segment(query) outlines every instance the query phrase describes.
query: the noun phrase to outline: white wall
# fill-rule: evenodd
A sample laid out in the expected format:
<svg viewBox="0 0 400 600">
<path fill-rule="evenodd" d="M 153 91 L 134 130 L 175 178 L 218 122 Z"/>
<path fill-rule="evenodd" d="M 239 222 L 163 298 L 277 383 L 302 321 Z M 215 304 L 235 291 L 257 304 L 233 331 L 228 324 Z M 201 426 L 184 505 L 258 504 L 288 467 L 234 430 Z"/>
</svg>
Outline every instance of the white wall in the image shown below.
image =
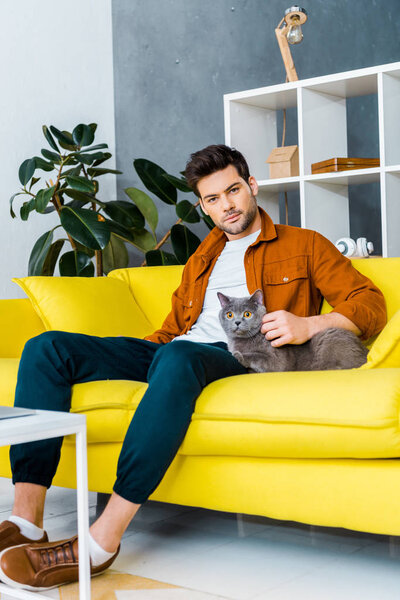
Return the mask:
<svg viewBox="0 0 400 600">
<path fill-rule="evenodd" d="M 40 235 L 58 223 L 58 216 L 54 213 L 43 215 L 33 212 L 26 223 L 20 220 L 19 209 L 23 201 L 14 200 L 16 219 L 12 219 L 9 212 L 9 197 L 20 189 L 18 170 L 23 160 L 40 154 L 40 148 L 49 148 L 41 129 L 43 124 L 53 125 L 60 129 L 70 130 L 79 123 L 98 122 L 95 143 L 107 142 L 114 158 L 115 147 L 111 0 L 69 0 L 65 2 L 50 0 L 0 0 L 0 138 L 0 298 L 24 297 L 18 286 L 10 278 L 26 276 L 31 249 Z M 100 179 L 101 198 L 116 199 L 115 176 L 107 176 Z M 43 177 L 51 175 L 42 171 L 37 171 Z M 71 249 L 66 242 L 63 251 Z M 114 166 L 112 158 L 106 165 Z"/>
</svg>

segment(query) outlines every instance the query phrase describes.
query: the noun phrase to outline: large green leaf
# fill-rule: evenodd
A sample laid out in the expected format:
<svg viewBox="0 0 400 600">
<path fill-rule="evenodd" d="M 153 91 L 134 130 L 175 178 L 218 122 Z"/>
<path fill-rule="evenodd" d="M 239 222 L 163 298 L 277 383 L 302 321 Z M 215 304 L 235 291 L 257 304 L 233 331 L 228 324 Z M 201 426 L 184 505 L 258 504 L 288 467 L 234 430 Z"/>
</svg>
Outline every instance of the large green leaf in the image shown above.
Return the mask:
<svg viewBox="0 0 400 600">
<path fill-rule="evenodd" d="M 106 174 L 122 174 L 122 171 L 117 170 L 113 169 L 91 167 L 87 169 L 88 174 L 92 177 L 97 177 Z"/>
<path fill-rule="evenodd" d="M 34 245 L 29 259 L 28 272 L 28 276 L 41 275 L 42 273 L 43 266 L 52 243 L 53 237 L 53 229 L 41 235 Z"/>
<path fill-rule="evenodd" d="M 71 134 L 68 132 L 64 132 L 51 125 L 50 129 L 53 134 L 58 140 L 61 143 L 67 146 L 71 146 Z"/>
<path fill-rule="evenodd" d="M 42 128 L 43 133 L 50 146 L 57 152 L 59 152 L 59 149 L 54 139 L 46 125 L 43 125 Z"/>
<path fill-rule="evenodd" d="M 202 241 L 185 226 L 180 224 L 178 225 L 174 225 L 171 230 L 171 241 L 174 252 L 180 264 L 185 264 L 189 258 L 194 252 Z"/>
<path fill-rule="evenodd" d="M 41 275 L 46 276 L 53 276 L 55 268 L 59 255 L 64 244 L 65 239 L 60 239 L 52 243 L 48 252 L 45 260 L 43 265 Z"/>
<path fill-rule="evenodd" d="M 28 193 L 24 192 L 18 192 L 14 194 L 13 194 L 9 201 L 10 203 L 10 214 L 12 218 L 16 218 L 16 215 L 14 211 L 12 206 L 13 204 L 14 198 L 20 195 L 25 195 Z"/>
<path fill-rule="evenodd" d="M 141 231 L 134 232 L 134 238 L 133 245 L 134 245 L 143 252 L 146 252 L 153 249 L 156 245 L 156 241 L 151 233 L 144 229 Z"/>
<path fill-rule="evenodd" d="M 121 201 L 108 201 L 104 207 L 104 212 L 113 220 L 127 228 L 144 229 L 145 223 L 145 219 L 137 207 L 129 202 Z"/>
<path fill-rule="evenodd" d="M 62 193 L 78 201 L 82 202 L 86 204 L 89 202 L 94 202 L 98 205 L 104 208 L 106 205 L 105 203 L 100 201 L 92 195 L 74 189 L 66 188 L 62 190 Z"/>
<path fill-rule="evenodd" d="M 36 169 L 41 169 L 48 172 L 54 170 L 54 165 L 49 162 L 45 161 L 43 158 L 35 156 L 34 158 L 36 167 Z"/>
<path fill-rule="evenodd" d="M 108 144 L 106 143 L 99 143 L 101 144 L 96 144 L 96 145 L 85 148 L 85 152 L 91 152 L 95 150 L 103 149 L 108 148 Z"/>
<path fill-rule="evenodd" d="M 90 193 L 96 193 L 96 188 L 95 184 L 91 181 L 82 176 L 67 175 L 66 180 L 70 187 L 79 191 Z"/>
<path fill-rule="evenodd" d="M 77 250 L 86 254 L 90 257 L 93 258 L 91 257 L 95 256 L 95 251 L 81 244 L 75 240 L 76 250 Z"/>
<path fill-rule="evenodd" d="M 179 190 L 183 192 L 188 193 L 193 192 L 192 188 L 187 183 L 186 179 L 182 178 L 178 178 L 174 176 L 167 173 L 163 175 L 171 184 Z"/>
<path fill-rule="evenodd" d="M 106 222 L 110 231 L 115 234 L 122 239 L 132 244 L 134 243 L 134 234 L 132 230 L 126 228 L 112 220 L 106 219 Z"/>
<path fill-rule="evenodd" d="M 87 165 L 91 165 L 94 161 L 104 158 L 104 153 L 100 152 L 94 152 L 93 154 L 87 153 L 80 153 L 80 152 L 75 154 L 75 156 L 78 161 L 83 163 Z"/>
<path fill-rule="evenodd" d="M 69 143 L 60 140 L 59 142 L 62 148 L 67 150 L 72 151 L 76 150 L 76 145 L 75 145 L 73 140 L 72 135 L 70 132 L 63 130 L 62 133 L 69 141 Z"/>
<path fill-rule="evenodd" d="M 31 212 L 35 209 L 35 198 L 31 198 L 31 200 L 24 202 L 20 209 L 20 214 L 21 218 L 23 221 L 27 221 L 30 213 Z"/>
<path fill-rule="evenodd" d="M 106 152 L 102 154 L 104 154 L 104 158 L 99 160 L 97 160 L 93 163 L 93 167 L 96 167 L 108 160 L 110 157 L 111 159 L 112 154 L 108 152 Z"/>
<path fill-rule="evenodd" d="M 102 250 L 103 264 L 103 270 L 105 274 L 108 274 L 111 270 L 119 268 L 124 268 L 128 266 L 129 260 L 128 252 L 124 242 L 116 235 L 113 233 L 111 233 L 110 240 L 108 244 L 104 250 Z"/>
<path fill-rule="evenodd" d="M 158 222 L 158 212 L 156 207 L 151 197 L 141 190 L 131 187 L 124 190 L 128 196 L 137 207 L 149 225 L 154 234 L 156 229 Z"/>
<path fill-rule="evenodd" d="M 195 207 L 187 200 L 183 200 L 176 205 L 176 212 L 179 218 L 186 222 L 191 223 L 196 223 L 200 221 L 200 217 Z"/>
<path fill-rule="evenodd" d="M 56 153 L 47 149 L 41 149 L 41 152 L 44 157 L 50 162 L 59 164 L 60 162 L 60 156 Z M 36 156 L 35 159 L 36 161 Z"/>
<path fill-rule="evenodd" d="M 77 166 L 70 169 L 68 169 L 61 174 L 60 179 L 65 179 L 67 176 L 72 175 L 79 175 L 82 169 L 82 165 L 80 164 L 77 165 Z"/>
<path fill-rule="evenodd" d="M 134 159 L 133 164 L 135 169 L 146 188 L 167 204 L 175 204 L 177 200 L 177 193 L 176 189 L 164 176 L 167 172 L 156 164 L 146 159 Z"/>
<path fill-rule="evenodd" d="M 72 208 L 64 205 L 60 212 L 60 217 L 61 223 L 65 230 L 76 240 L 86 246 L 94 250 L 98 250 L 102 249 L 108 244 L 110 237 L 110 230 L 106 222 L 98 220 L 98 214 L 93 210 L 81 208 Z"/>
<path fill-rule="evenodd" d="M 179 263 L 176 257 L 171 253 L 166 252 L 158 249 L 159 250 L 152 250 L 147 252 L 145 256 L 147 265 L 148 266 L 175 265 Z"/>
<path fill-rule="evenodd" d="M 20 165 L 19 172 L 19 180 L 24 187 L 29 181 L 32 177 L 35 171 L 36 166 L 35 159 L 31 158 L 32 159 L 27 159 Z"/>
<path fill-rule="evenodd" d="M 72 137 L 76 145 L 81 146 L 88 146 L 93 143 L 94 137 L 94 132 L 92 128 L 88 125 L 84 124 L 78 124 L 74 129 L 72 133 Z"/>
<path fill-rule="evenodd" d="M 59 263 L 60 276 L 83 276 L 90 277 L 94 275 L 94 266 L 89 256 L 85 253 L 75 250 L 64 253 L 61 257 Z"/>
<path fill-rule="evenodd" d="M 51 199 L 54 193 L 55 186 L 50 186 L 52 187 L 39 190 L 36 195 L 35 204 L 36 212 L 43 213 Z"/>
</svg>

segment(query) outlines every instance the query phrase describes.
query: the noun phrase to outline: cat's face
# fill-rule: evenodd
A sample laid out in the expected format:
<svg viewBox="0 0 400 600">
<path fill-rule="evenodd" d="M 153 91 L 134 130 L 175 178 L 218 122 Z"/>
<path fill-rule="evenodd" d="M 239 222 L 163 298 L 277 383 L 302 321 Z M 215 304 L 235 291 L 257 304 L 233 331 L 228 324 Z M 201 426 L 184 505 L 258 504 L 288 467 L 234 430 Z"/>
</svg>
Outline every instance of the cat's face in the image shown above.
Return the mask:
<svg viewBox="0 0 400 600">
<path fill-rule="evenodd" d="M 217 294 L 222 307 L 219 316 L 222 327 L 229 338 L 236 337 L 251 337 L 260 332 L 262 322 L 262 318 L 266 311 L 263 301 L 262 290 L 256 290 L 252 296 L 243 298 L 229 297 L 217 291 Z"/>
</svg>

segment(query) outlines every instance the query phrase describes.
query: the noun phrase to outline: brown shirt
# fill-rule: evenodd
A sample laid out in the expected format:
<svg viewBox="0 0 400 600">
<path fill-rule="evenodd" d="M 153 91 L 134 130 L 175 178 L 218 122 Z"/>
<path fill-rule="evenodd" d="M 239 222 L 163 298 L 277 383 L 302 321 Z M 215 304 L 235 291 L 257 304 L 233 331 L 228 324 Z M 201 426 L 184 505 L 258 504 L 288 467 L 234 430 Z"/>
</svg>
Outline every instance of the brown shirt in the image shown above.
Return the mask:
<svg viewBox="0 0 400 600">
<path fill-rule="evenodd" d="M 267 311 L 285 310 L 302 317 L 318 315 L 323 298 L 339 313 L 350 319 L 362 332 L 361 339 L 365 340 L 380 331 L 386 323 L 386 306 L 382 292 L 366 277 L 356 270 L 349 259 L 343 256 L 331 242 L 315 231 L 284 225 L 274 225 L 267 213 L 259 207 L 262 222 L 261 231 L 255 242 L 247 248 L 244 259 L 247 285 L 251 294 L 258 288 L 262 289 Z M 153 342 L 166 343 L 189 330 L 200 315 L 210 274 L 227 240 L 225 233 L 214 227 L 185 265 L 181 283 L 172 296 L 172 309 L 160 329 L 145 338 Z"/>
</svg>

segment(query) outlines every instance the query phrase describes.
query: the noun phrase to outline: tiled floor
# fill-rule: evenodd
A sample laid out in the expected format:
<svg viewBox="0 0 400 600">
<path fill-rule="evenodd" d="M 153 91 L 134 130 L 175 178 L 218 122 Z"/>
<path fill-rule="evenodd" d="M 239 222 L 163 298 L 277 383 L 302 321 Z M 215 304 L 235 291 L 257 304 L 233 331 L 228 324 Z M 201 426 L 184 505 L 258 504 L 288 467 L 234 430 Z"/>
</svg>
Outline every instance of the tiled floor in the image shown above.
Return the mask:
<svg viewBox="0 0 400 600">
<path fill-rule="evenodd" d="M 112 592 L 109 599 L 124 600 L 214 600 L 218 599 L 259 600 L 400 600 L 400 539 L 336 529 L 308 526 L 301 524 L 158 503 L 149 501 L 140 510 L 125 535 L 121 552 L 113 566 L 113 570 L 179 586 L 166 589 L 142 589 Z M 53 487 L 48 494 L 45 526 L 51 539 L 61 539 L 76 533 L 76 520 L 75 491 Z M 12 497 L 12 485 L 7 479 L 0 479 L 0 518 L 7 518 Z M 96 495 L 90 494 L 90 516 L 94 520 Z M 57 591 L 49 592 L 49 597 L 58 598 Z"/>
</svg>

